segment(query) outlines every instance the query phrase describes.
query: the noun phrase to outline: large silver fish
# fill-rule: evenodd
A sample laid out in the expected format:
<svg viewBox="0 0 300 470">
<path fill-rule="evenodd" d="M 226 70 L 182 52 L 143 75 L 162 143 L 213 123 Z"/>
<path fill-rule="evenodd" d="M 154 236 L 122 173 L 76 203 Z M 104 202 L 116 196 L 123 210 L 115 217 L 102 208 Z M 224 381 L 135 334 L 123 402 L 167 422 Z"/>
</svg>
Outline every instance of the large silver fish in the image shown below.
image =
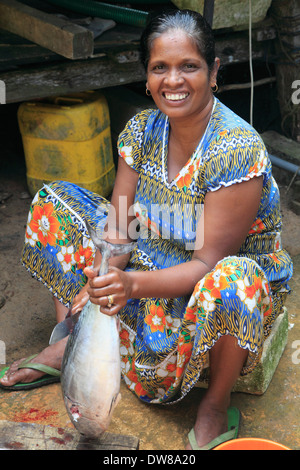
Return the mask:
<svg viewBox="0 0 300 470">
<path fill-rule="evenodd" d="M 62 362 L 61 381 L 64 402 L 69 416 L 76 429 L 84 436 L 88 438 L 98 438 L 108 428 L 114 409 L 120 398 L 120 353 L 118 323 L 117 317 L 102 314 L 98 306 L 88 301 L 81 313 L 79 319 L 69 337 Z M 99 276 L 108 272 L 108 261 L 111 256 L 116 256 L 130 252 L 136 244 L 111 244 L 99 238 L 94 230 L 87 223 L 87 227 L 94 244 L 99 248 L 102 254 L 102 259 Z"/>
</svg>

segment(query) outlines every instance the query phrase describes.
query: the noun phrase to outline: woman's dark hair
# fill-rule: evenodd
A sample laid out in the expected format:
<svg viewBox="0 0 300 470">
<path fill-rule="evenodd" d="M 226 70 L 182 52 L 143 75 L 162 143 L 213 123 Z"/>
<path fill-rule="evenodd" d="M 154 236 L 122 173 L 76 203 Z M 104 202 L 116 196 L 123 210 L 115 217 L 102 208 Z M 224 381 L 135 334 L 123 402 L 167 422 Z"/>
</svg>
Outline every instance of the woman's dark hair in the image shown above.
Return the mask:
<svg viewBox="0 0 300 470">
<path fill-rule="evenodd" d="M 184 31 L 196 45 L 202 57 L 205 59 L 210 73 L 212 71 L 215 61 L 215 44 L 213 32 L 210 26 L 201 14 L 194 11 L 185 9 L 186 10 L 173 10 L 151 17 L 143 32 L 140 43 L 141 51 L 141 59 L 146 71 L 148 64 L 153 41 L 162 34 L 170 30 L 176 30 L 176 29 Z"/>
</svg>

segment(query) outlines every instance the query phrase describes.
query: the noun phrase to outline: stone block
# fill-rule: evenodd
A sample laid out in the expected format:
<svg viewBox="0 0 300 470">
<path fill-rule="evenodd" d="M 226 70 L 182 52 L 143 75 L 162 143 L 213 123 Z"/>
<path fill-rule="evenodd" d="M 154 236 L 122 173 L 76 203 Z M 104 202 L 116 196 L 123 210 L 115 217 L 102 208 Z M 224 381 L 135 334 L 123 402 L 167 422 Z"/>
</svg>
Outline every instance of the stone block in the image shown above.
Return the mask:
<svg viewBox="0 0 300 470">
<path fill-rule="evenodd" d="M 264 344 L 263 353 L 260 362 L 253 372 L 238 379 L 233 389 L 233 392 L 242 392 L 257 395 L 262 395 L 267 389 L 272 379 L 280 359 L 286 346 L 288 337 L 288 313 L 286 308 L 284 308 L 283 313 L 279 315 L 274 324 L 271 332 Z M 199 381 L 196 386 L 200 388 L 207 388 L 207 381 Z"/>
<path fill-rule="evenodd" d="M 218 0 L 214 5 L 213 29 L 221 29 L 231 27 L 239 29 L 247 29 L 249 22 L 249 0 Z M 268 10 L 271 4 L 272 0 L 252 0 L 252 22 L 255 23 L 262 21 L 265 17 Z M 204 6 L 204 0 L 172 0 L 175 5 L 181 9 L 190 9 L 203 14 Z"/>
<path fill-rule="evenodd" d="M 267 131 L 261 134 L 261 138 L 262 138 L 270 154 L 272 154 L 297 166 L 300 166 L 300 144 L 294 140 L 291 139 L 283 135 L 271 130 L 272 131 Z"/>
</svg>

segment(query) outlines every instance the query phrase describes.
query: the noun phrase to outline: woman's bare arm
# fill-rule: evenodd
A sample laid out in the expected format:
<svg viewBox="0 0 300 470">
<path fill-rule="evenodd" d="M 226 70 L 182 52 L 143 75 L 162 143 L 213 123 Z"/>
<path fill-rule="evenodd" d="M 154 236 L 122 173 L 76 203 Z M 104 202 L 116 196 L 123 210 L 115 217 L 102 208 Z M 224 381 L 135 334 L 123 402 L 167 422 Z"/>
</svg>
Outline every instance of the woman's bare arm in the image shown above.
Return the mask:
<svg viewBox="0 0 300 470">
<path fill-rule="evenodd" d="M 152 272 L 135 272 L 129 273 L 132 280 L 132 297 L 154 297 L 173 298 L 192 293 L 195 285 L 202 277 L 214 267 L 217 262 L 227 256 L 235 255 L 244 241 L 255 218 L 260 204 L 262 185 L 262 176 L 246 182 L 236 184 L 207 194 L 205 201 L 203 246 L 194 251 L 192 260 L 174 267 Z"/>
</svg>

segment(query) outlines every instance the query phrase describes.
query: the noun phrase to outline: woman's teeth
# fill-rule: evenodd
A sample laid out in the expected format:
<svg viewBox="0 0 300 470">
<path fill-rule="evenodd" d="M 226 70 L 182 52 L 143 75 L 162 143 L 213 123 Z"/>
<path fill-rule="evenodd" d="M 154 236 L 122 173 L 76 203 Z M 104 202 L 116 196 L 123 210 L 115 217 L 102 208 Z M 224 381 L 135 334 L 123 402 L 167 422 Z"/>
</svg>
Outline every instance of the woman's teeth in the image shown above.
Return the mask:
<svg viewBox="0 0 300 470">
<path fill-rule="evenodd" d="M 165 93 L 165 95 L 166 99 L 174 101 L 176 101 L 184 99 L 188 96 L 188 93 L 179 93 L 173 94 L 169 93 Z"/>
</svg>

